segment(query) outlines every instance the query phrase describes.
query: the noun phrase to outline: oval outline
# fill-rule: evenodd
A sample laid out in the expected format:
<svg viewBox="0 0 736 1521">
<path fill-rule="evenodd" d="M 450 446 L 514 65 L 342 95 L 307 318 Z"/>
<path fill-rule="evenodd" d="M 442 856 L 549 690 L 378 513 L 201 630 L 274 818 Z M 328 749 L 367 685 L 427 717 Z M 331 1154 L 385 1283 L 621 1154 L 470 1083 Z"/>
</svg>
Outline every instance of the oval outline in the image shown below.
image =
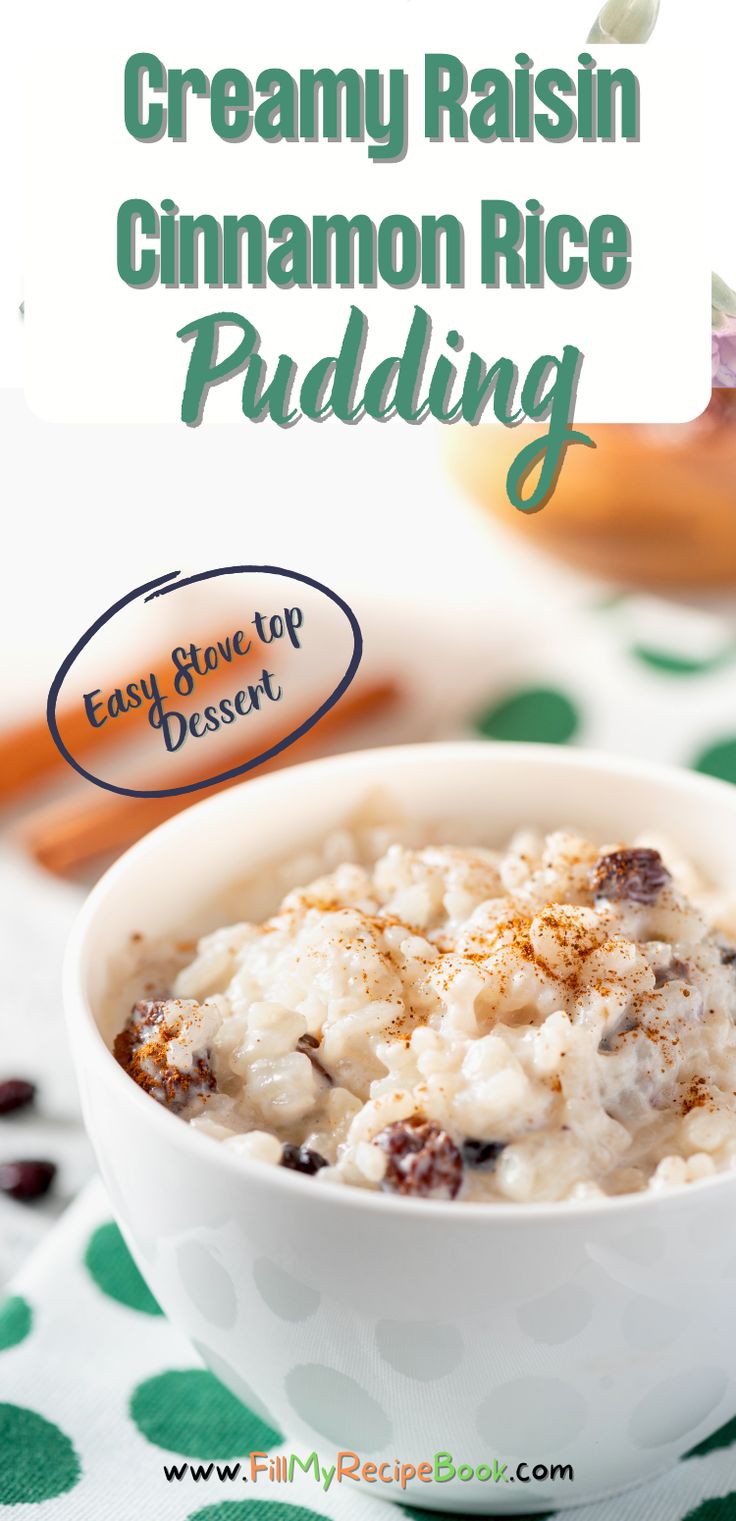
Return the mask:
<svg viewBox="0 0 736 1521">
<path fill-rule="evenodd" d="M 269 565 L 237 565 L 217 568 L 180 579 L 178 570 L 156 578 L 133 589 L 99 616 L 73 647 L 60 666 L 49 689 L 46 712 L 47 722 L 54 743 L 65 761 L 79 774 L 99 788 L 118 795 L 150 799 L 183 795 L 204 790 L 244 774 L 276 756 L 313 728 L 340 699 L 356 675 L 363 653 L 363 637 L 356 616 L 346 602 L 335 592 L 312 577 L 280 567 Z M 279 741 L 250 760 L 204 780 L 166 789 L 146 790 L 124 787 L 102 779 L 86 769 L 67 748 L 60 734 L 56 713 L 58 698 L 65 679 L 78 657 L 99 631 L 127 606 L 141 597 L 146 602 L 209 579 L 238 574 L 265 574 L 279 576 L 301 583 L 324 595 L 344 613 L 353 635 L 353 651 L 346 671 L 325 702 L 305 721 Z"/>
</svg>

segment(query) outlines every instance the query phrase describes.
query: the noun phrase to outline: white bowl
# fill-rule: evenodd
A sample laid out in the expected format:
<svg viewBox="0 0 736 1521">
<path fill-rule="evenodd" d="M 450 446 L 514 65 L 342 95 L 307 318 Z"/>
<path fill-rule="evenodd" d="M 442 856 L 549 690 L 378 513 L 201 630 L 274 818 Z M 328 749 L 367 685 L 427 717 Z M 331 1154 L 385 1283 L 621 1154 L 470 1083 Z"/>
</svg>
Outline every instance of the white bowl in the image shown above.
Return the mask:
<svg viewBox="0 0 736 1521">
<path fill-rule="evenodd" d="M 502 1462 L 573 1466 L 574 1481 L 461 1482 L 363 1485 L 366 1492 L 428 1508 L 507 1514 L 587 1502 L 655 1475 L 732 1416 L 736 1407 L 736 1175 L 726 1175 L 659 1196 L 638 1195 L 580 1205 L 470 1205 L 417 1201 L 318 1184 L 286 1170 L 241 1161 L 154 1103 L 116 1064 L 98 1028 L 111 965 L 133 932 L 175 933 L 228 883 L 312 844 L 379 789 L 411 819 L 446 822 L 481 843 L 505 843 L 516 825 L 575 826 L 599 839 L 630 838 L 645 830 L 667 835 L 717 883 L 736 887 L 736 789 L 682 772 L 549 747 L 461 744 L 409 747 L 336 757 L 250 781 L 192 808 L 148 836 L 119 860 L 91 893 L 72 937 L 65 974 L 65 998 L 87 1123 L 116 1214 L 137 1261 L 164 1309 L 226 1385 L 288 1436 L 291 1450 L 332 1463 L 336 1450 L 352 1450 L 375 1462 L 420 1462 L 449 1451 L 458 1465 Z M 269 1499 L 289 1495 L 268 1485 Z"/>
</svg>

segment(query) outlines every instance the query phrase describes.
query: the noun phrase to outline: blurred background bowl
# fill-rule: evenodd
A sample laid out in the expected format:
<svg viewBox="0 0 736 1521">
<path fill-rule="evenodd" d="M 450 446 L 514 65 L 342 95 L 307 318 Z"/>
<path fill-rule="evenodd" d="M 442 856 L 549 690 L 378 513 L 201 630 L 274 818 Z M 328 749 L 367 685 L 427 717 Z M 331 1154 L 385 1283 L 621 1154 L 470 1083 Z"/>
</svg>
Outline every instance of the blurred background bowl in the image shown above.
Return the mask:
<svg viewBox="0 0 736 1521">
<path fill-rule="evenodd" d="M 449 445 L 450 467 L 455 479 L 479 504 L 537 547 L 544 548 L 580 567 L 621 583 L 663 588 L 736 586 L 736 391 L 716 390 L 704 415 L 690 424 L 677 426 L 577 426 L 594 438 L 595 451 L 575 445 L 567 453 L 556 491 L 543 512 L 528 516 L 511 508 L 506 495 L 506 474 L 519 451 L 544 429 L 525 426 L 510 430 L 488 426 L 454 431 Z"/>
</svg>

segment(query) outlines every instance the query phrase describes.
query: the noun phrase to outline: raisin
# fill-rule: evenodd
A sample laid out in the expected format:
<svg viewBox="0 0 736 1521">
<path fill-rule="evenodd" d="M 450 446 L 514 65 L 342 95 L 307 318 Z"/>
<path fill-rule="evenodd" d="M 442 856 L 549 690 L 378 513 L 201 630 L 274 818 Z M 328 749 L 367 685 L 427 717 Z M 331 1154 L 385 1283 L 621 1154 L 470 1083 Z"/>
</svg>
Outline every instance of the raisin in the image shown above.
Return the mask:
<svg viewBox="0 0 736 1521">
<path fill-rule="evenodd" d="M 206 1098 L 217 1086 L 208 1051 L 193 1062 L 190 1070 L 184 1072 L 168 1063 L 167 1054 L 169 1040 L 177 1039 L 181 1026 L 182 1016 L 175 1000 L 158 999 L 138 1002 L 134 1005 L 125 1028 L 115 1039 L 112 1050 L 115 1058 L 137 1084 L 156 1100 L 175 1112 L 180 1112 L 193 1100 Z"/>
<path fill-rule="evenodd" d="M 36 1089 L 33 1083 L 20 1079 L 8 1079 L 0 1083 L 0 1115 L 5 1115 L 31 1104 L 35 1096 Z"/>
<path fill-rule="evenodd" d="M 609 1054 L 616 1049 L 619 1038 L 624 1036 L 639 1028 L 639 1021 L 634 1015 L 629 1014 L 611 1031 L 603 1037 L 599 1044 L 598 1051 L 604 1054 Z"/>
<path fill-rule="evenodd" d="M 333 1081 L 316 1054 L 320 1044 L 319 1040 L 310 1034 L 304 1034 L 297 1042 L 296 1049 L 299 1053 L 304 1054 L 308 1057 L 315 1072 L 319 1074 L 331 1087 Z"/>
<path fill-rule="evenodd" d="M 688 964 L 676 957 L 666 969 L 655 969 L 656 986 L 657 990 L 674 981 L 687 981 L 690 971 Z"/>
<path fill-rule="evenodd" d="M 50 1162 L 41 1160 L 23 1160 L 0 1165 L 0 1191 L 21 1202 L 29 1202 L 44 1195 L 48 1190 L 56 1174 L 56 1165 Z"/>
<path fill-rule="evenodd" d="M 139 1042 L 145 1040 L 149 1034 L 164 1023 L 167 1007 L 167 1000 L 161 999 L 139 1001 L 133 1006 L 128 1023 L 128 1027 L 136 1036 Z"/>
<path fill-rule="evenodd" d="M 323 1168 L 329 1165 L 326 1159 L 317 1152 L 305 1146 L 299 1146 L 286 1143 L 283 1147 L 279 1165 L 305 1175 L 313 1175 Z"/>
<path fill-rule="evenodd" d="M 463 1143 L 461 1149 L 462 1160 L 465 1165 L 476 1170 L 491 1171 L 495 1166 L 499 1156 L 504 1149 L 507 1143 L 503 1142 L 482 1140 L 468 1137 Z"/>
<path fill-rule="evenodd" d="M 592 883 L 595 901 L 630 902 L 644 906 L 651 906 L 671 879 L 659 853 L 653 849 L 637 848 L 614 851 L 601 857 L 593 870 Z"/>
<path fill-rule="evenodd" d="M 376 1136 L 373 1141 L 385 1153 L 387 1160 L 386 1170 L 381 1186 L 383 1190 L 407 1196 L 454 1199 L 459 1192 L 463 1179 L 463 1162 L 459 1150 L 446 1131 L 436 1124 L 417 1116 L 409 1119 L 394 1122 Z"/>
<path fill-rule="evenodd" d="M 722 964 L 731 967 L 736 966 L 736 947 L 725 944 L 718 947 Z"/>
<path fill-rule="evenodd" d="M 114 1039 L 113 1052 L 116 1059 L 126 1070 L 130 1070 L 133 1057 L 143 1044 L 154 1038 L 156 1027 L 163 1024 L 166 1005 L 165 999 L 141 1001 L 134 1005 L 124 1028 Z"/>
</svg>

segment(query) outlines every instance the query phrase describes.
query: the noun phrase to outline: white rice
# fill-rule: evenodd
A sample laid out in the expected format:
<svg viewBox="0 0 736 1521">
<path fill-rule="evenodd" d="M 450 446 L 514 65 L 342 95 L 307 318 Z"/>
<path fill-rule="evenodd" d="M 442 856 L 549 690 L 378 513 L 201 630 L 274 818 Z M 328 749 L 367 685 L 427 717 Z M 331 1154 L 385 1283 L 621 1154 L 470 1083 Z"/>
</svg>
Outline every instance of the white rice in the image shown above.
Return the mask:
<svg viewBox="0 0 736 1521">
<path fill-rule="evenodd" d="M 213 1086 L 210 1092 L 195 1084 L 181 1109 L 185 1121 L 235 1152 L 274 1166 L 301 1147 L 327 1164 L 304 1187 L 334 1183 L 462 1200 L 536 1201 L 590 1198 L 691 1183 L 736 1165 L 736 967 L 729 962 L 729 936 L 736 931 L 736 904 L 719 897 L 667 845 L 658 844 L 670 873 L 649 903 L 629 899 L 598 864 L 621 845 L 597 846 L 564 831 L 542 838 L 525 831 L 506 851 L 392 844 L 373 865 L 335 864 L 335 842 L 326 842 L 327 874 L 288 894 L 277 913 L 263 923 L 239 923 L 202 938 L 195 958 L 178 972 L 158 1019 L 169 1040 L 146 1054 L 149 1074 L 162 1059 L 177 1075 L 205 1062 Z M 401 1170 L 391 1139 L 415 1133 L 386 1129 L 407 1119 L 426 1124 L 457 1183 L 447 1189 L 448 1172 Z M 351 842 L 341 833 L 340 850 L 349 855 Z"/>
</svg>

